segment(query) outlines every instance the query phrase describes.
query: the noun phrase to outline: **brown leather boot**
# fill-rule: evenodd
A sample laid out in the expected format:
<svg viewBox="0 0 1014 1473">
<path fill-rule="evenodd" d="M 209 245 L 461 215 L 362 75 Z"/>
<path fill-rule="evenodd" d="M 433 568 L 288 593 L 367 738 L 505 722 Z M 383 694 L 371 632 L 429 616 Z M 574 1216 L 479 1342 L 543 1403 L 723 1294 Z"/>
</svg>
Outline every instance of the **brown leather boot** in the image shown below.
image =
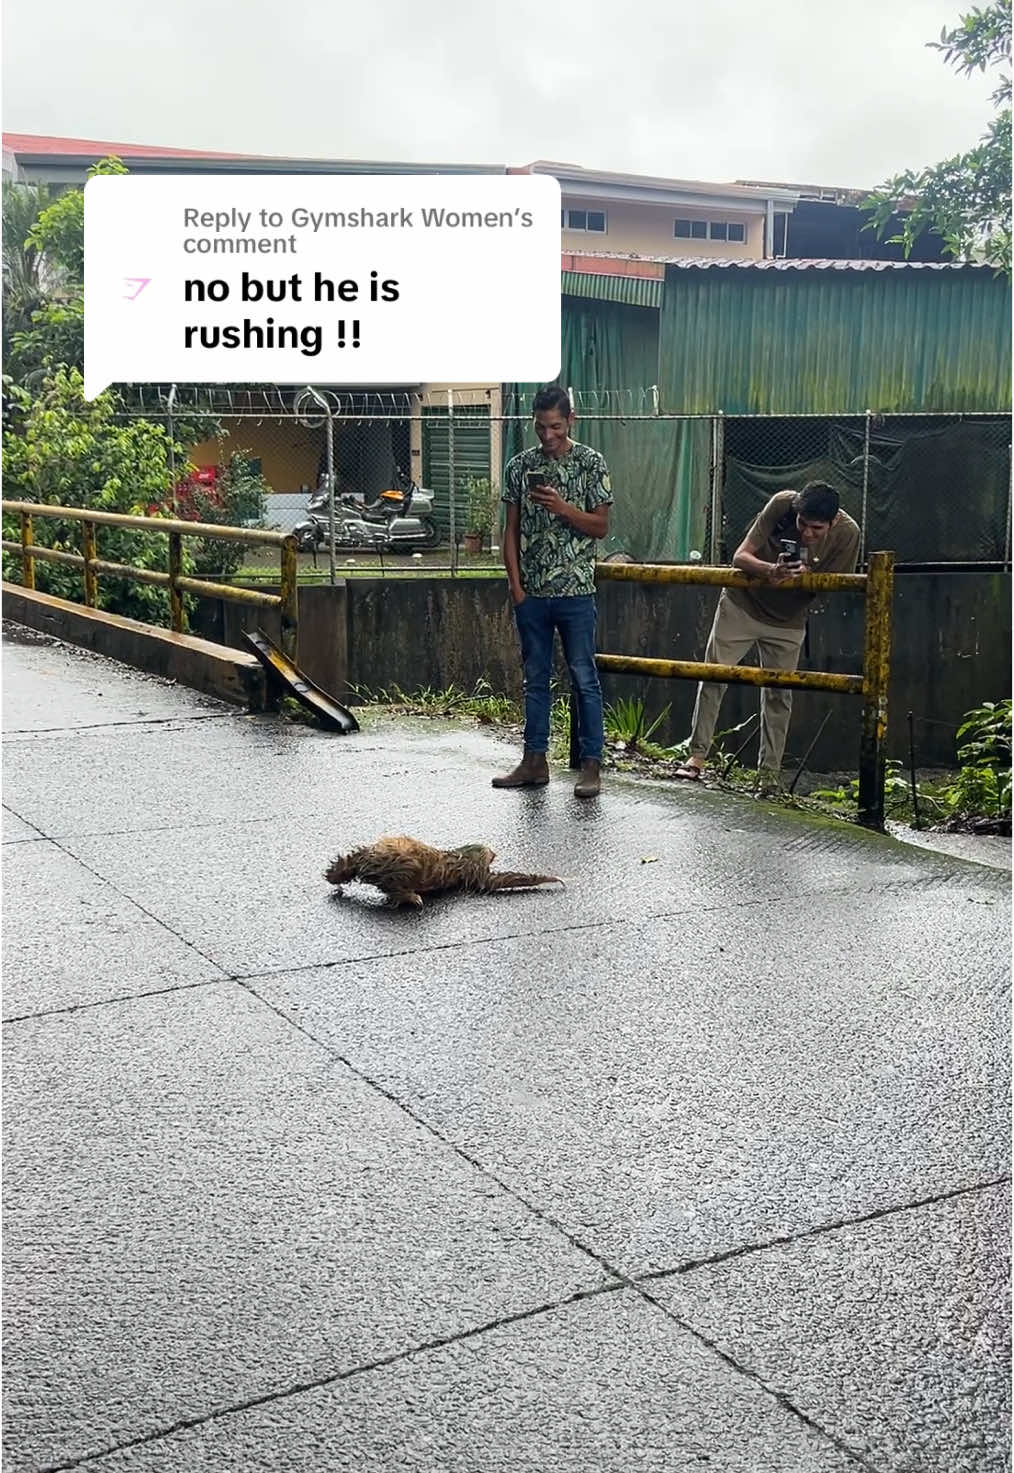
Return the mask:
<svg viewBox="0 0 1014 1473">
<path fill-rule="evenodd" d="M 600 761 L 589 759 L 582 762 L 579 780 L 575 786 L 574 795 L 580 798 L 587 798 L 597 796 L 600 792 Z"/>
<path fill-rule="evenodd" d="M 505 776 L 494 778 L 491 783 L 494 788 L 509 788 L 540 787 L 548 784 L 549 780 L 548 762 L 545 754 L 525 751 L 521 763 L 511 772 Z"/>
</svg>

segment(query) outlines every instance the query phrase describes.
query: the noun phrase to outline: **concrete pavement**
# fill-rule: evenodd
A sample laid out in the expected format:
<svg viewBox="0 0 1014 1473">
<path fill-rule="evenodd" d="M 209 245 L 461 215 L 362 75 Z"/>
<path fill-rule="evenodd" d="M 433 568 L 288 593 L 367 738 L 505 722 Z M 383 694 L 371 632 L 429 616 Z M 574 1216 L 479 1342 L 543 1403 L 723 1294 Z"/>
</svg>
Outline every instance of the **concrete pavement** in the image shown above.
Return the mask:
<svg viewBox="0 0 1014 1473">
<path fill-rule="evenodd" d="M 488 782 L 515 754 L 479 731 L 367 715 L 355 738 L 241 713 L 68 648 L 4 640 L 5 1471 L 81 1468 L 101 1473 L 420 1469 L 734 1473 L 989 1473 L 1009 1466 L 1009 875 L 721 793 L 608 779 L 601 800 L 580 804 L 564 771 L 544 791 L 497 794 Z M 567 891 L 437 900 L 418 913 L 388 912 L 364 891 L 333 900 L 321 872 L 332 855 L 389 831 L 441 844 L 487 841 L 503 866 L 566 875 Z"/>
</svg>

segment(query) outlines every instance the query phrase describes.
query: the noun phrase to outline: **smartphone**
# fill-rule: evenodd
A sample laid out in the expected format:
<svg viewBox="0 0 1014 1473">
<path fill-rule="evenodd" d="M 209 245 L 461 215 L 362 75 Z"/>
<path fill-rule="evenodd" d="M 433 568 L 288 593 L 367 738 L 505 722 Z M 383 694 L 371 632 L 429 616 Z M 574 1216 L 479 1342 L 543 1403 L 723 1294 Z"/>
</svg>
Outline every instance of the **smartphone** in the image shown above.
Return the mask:
<svg viewBox="0 0 1014 1473">
<path fill-rule="evenodd" d="M 545 478 L 544 473 L 537 471 L 529 471 L 525 473 L 526 486 L 529 496 L 537 486 L 545 483 Z"/>
</svg>

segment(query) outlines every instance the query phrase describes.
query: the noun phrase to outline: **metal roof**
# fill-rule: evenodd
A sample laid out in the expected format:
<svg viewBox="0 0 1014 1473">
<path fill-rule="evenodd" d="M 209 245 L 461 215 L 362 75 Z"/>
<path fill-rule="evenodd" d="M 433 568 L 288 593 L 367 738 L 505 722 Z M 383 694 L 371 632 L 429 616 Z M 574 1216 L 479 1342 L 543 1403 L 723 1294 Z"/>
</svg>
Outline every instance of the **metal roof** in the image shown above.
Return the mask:
<svg viewBox="0 0 1014 1473">
<path fill-rule="evenodd" d="M 711 269 L 715 268 L 770 271 L 803 271 L 812 270 L 835 271 L 879 271 L 962 270 L 995 271 L 989 264 L 952 261 L 932 262 L 869 259 L 787 258 L 767 258 L 651 255 L 644 254 L 596 252 L 583 249 L 580 253 L 583 258 L 606 260 L 639 260 L 656 263 L 678 269 Z"/>
<path fill-rule="evenodd" d="M 744 204 L 759 205 L 770 199 L 791 210 L 798 198 L 797 192 L 788 186 L 755 186 L 718 181 L 706 181 L 588 169 L 579 165 L 538 160 L 515 171 L 551 174 L 562 183 L 582 185 L 587 193 L 598 187 L 628 195 L 632 190 L 665 196 L 669 194 L 688 195 L 698 194 L 706 197 L 721 196 L 724 200 L 739 199 Z"/>
<path fill-rule="evenodd" d="M 70 156 L 90 157 L 94 156 L 141 157 L 204 158 L 224 159 L 234 157 L 244 157 L 215 151 L 195 150 L 150 145 L 3 132 L 3 148 L 18 155 L 37 157 Z"/>
<path fill-rule="evenodd" d="M 661 308 L 664 290 L 664 283 L 661 277 L 638 277 L 574 271 L 564 269 L 561 273 L 561 289 L 563 294 L 601 300 L 615 301 L 642 307 Z"/>
<path fill-rule="evenodd" d="M 207 164 L 209 171 L 242 173 L 260 170 L 275 173 L 336 173 L 421 174 L 434 172 L 488 174 L 506 173 L 506 165 L 439 163 L 417 163 L 259 155 L 197 150 L 140 144 L 3 132 L 3 148 L 20 163 L 77 164 L 112 156 L 167 170 L 174 164 Z"/>
<path fill-rule="evenodd" d="M 665 264 L 681 268 L 699 268 L 728 267 L 744 269 L 785 271 L 899 271 L 982 270 L 991 271 L 996 269 L 986 264 L 955 261 L 934 262 L 869 259 L 784 258 L 746 260 L 697 258 L 670 258 Z"/>
</svg>

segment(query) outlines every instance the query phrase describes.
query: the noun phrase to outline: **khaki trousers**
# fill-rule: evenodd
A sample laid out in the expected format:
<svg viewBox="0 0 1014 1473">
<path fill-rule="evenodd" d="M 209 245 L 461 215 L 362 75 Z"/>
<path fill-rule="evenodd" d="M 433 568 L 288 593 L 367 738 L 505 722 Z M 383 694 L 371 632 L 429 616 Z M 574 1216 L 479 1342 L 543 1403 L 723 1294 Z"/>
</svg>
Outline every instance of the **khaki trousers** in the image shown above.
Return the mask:
<svg viewBox="0 0 1014 1473">
<path fill-rule="evenodd" d="M 806 629 L 774 625 L 760 620 L 729 600 L 723 588 L 718 604 L 705 655 L 705 662 L 729 665 L 738 665 L 753 645 L 757 646 L 759 667 L 794 671 L 797 667 Z M 759 763 L 761 769 L 777 772 L 782 764 L 792 708 L 792 691 L 781 687 L 761 687 L 760 710 L 761 717 Z M 710 750 L 721 706 L 727 687 L 713 682 L 701 682 L 698 689 L 689 754 L 703 760 Z"/>
</svg>

